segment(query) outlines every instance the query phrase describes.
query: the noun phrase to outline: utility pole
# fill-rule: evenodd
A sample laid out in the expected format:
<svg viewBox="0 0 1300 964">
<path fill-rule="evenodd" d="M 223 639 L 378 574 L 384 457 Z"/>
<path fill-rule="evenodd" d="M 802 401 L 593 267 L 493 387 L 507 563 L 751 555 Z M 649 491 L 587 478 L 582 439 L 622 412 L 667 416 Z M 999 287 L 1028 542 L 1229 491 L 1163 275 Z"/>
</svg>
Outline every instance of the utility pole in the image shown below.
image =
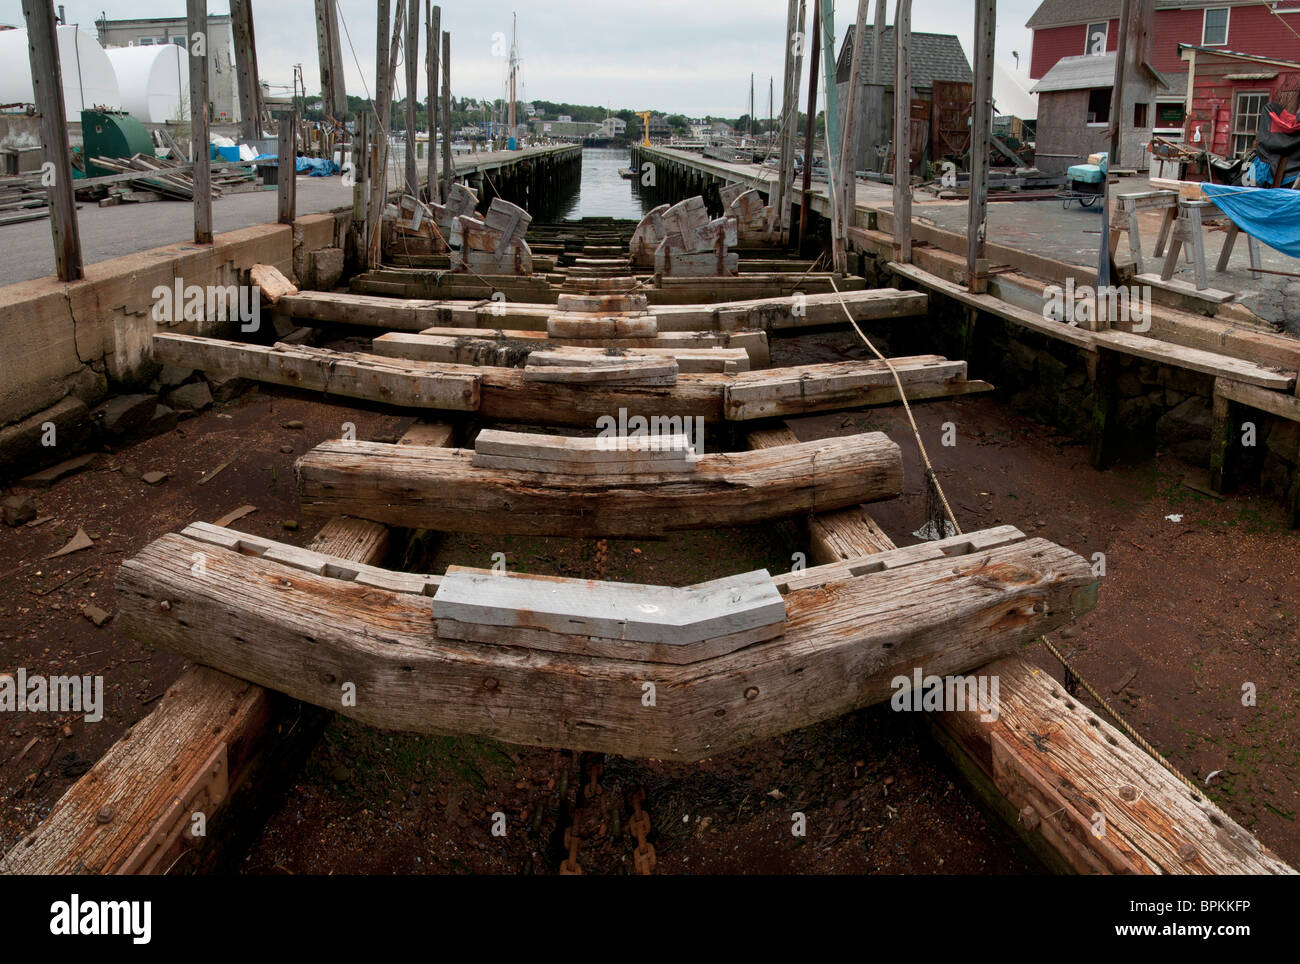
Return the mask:
<svg viewBox="0 0 1300 964">
<path fill-rule="evenodd" d="M 22 7 L 26 23 L 34 97 L 40 117 L 40 128 L 49 179 L 48 194 L 51 213 L 50 218 L 58 278 L 63 282 L 79 280 L 84 276 L 70 160 L 71 156 L 56 33 L 56 22 L 52 3 L 48 0 L 23 0 Z"/>
</svg>

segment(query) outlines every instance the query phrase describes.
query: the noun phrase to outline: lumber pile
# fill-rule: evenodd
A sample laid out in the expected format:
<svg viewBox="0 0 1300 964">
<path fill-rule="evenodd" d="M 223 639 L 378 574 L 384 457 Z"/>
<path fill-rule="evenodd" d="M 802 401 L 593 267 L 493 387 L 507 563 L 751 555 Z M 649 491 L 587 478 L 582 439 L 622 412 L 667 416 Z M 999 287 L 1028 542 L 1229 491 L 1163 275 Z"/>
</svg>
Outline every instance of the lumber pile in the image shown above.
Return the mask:
<svg viewBox="0 0 1300 964">
<path fill-rule="evenodd" d="M 739 272 L 739 257 L 731 249 L 738 243 L 736 219 L 727 217 L 710 220 L 702 197 L 696 196 L 680 202 L 662 213 L 663 237 L 655 251 L 654 272 L 657 276 L 685 278 L 736 276 Z"/>
<path fill-rule="evenodd" d="M 521 208 L 498 197 L 493 199 L 485 217 L 481 220 L 464 213 L 451 219 L 451 232 L 448 239 L 451 249 L 451 271 L 467 273 L 530 276 L 533 272 L 531 252 L 524 236 L 532 217 Z"/>
<path fill-rule="evenodd" d="M 124 174 L 140 173 L 140 177 L 129 177 L 129 183 L 139 188 L 160 194 L 168 198 L 190 200 L 194 198 L 194 184 L 189 165 L 142 154 L 137 154 L 128 159 L 96 157 L 91 160 L 94 165 Z M 211 194 L 215 199 L 224 196 L 223 186 L 252 181 L 254 175 L 248 172 L 234 172 L 229 169 L 213 170 L 211 177 Z"/>
<path fill-rule="evenodd" d="M 473 450 L 435 449 L 346 441 L 325 441 L 295 463 L 301 509 L 308 518 L 338 514 L 411 527 L 474 533 L 656 538 L 677 530 L 754 524 L 896 497 L 901 491 L 903 475 L 899 448 L 883 434 L 871 433 L 750 452 L 701 454 L 703 427 L 693 420 L 629 418 L 623 426 L 611 417 L 602 426 L 602 436 L 582 439 L 488 431 Z"/>
<path fill-rule="evenodd" d="M 0 177 L 0 225 L 15 223 L 43 218 L 49 215 L 47 188 L 41 184 L 41 179 L 38 174 Z"/>
<path fill-rule="evenodd" d="M 471 734 L 515 743 L 692 761 L 890 698 L 895 676 L 918 665 L 935 674 L 958 673 L 1015 652 L 1024 642 L 1069 621 L 1095 604 L 1096 581 L 1086 560 L 1043 539 L 1029 539 L 971 554 L 956 546 L 950 555 L 786 591 L 782 634 L 689 663 L 657 662 L 668 655 L 653 642 L 622 641 L 618 659 L 582 647 L 611 637 L 571 633 L 571 651 L 549 650 L 555 631 L 503 632 L 508 644 L 446 638 L 438 630 L 444 611 L 435 595 L 359 585 L 321 559 L 297 565 L 232 551 L 189 531 L 163 536 L 123 563 L 118 576 L 121 621 L 137 640 L 380 727 L 427 732 Z M 641 699 L 646 682 L 656 689 L 656 707 L 648 712 Z M 341 685 L 357 683 L 355 706 L 339 698 Z M 192 565 L 196 551 L 206 559 L 201 574 Z M 523 611 L 504 605 L 512 618 L 525 621 Z"/>
</svg>

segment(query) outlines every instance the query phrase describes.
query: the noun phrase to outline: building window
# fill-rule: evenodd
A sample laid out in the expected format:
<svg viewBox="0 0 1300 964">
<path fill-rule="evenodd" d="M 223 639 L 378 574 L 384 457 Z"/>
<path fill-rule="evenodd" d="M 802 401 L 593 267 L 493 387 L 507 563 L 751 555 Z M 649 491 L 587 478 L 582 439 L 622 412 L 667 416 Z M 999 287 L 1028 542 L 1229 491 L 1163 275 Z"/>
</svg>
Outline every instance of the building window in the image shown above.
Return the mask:
<svg viewBox="0 0 1300 964">
<path fill-rule="evenodd" d="M 1260 126 L 1265 104 L 1269 96 L 1267 92 L 1238 92 L 1236 99 L 1233 122 L 1232 149 L 1234 156 L 1240 156 L 1254 146 Z"/>
<path fill-rule="evenodd" d="M 1221 8 L 1209 8 L 1204 11 L 1203 33 L 1202 44 L 1207 45 L 1226 45 L 1228 40 L 1229 8 L 1223 7 Z"/>
<path fill-rule="evenodd" d="M 1107 46 L 1109 22 L 1100 22 L 1087 25 L 1085 54 L 1094 55 L 1102 55 L 1106 53 Z"/>
<path fill-rule="evenodd" d="M 1089 90 L 1088 112 L 1087 121 L 1090 124 L 1108 124 L 1110 119 L 1109 115 L 1112 96 L 1112 89 L 1108 87 Z"/>
<path fill-rule="evenodd" d="M 1148 128 L 1148 111 L 1149 105 L 1146 103 L 1136 103 L 1134 106 L 1134 112 L 1133 125 L 1135 129 L 1142 130 Z"/>
<path fill-rule="evenodd" d="M 154 41 L 152 37 L 143 37 L 139 39 L 139 45 L 153 45 Z"/>
</svg>

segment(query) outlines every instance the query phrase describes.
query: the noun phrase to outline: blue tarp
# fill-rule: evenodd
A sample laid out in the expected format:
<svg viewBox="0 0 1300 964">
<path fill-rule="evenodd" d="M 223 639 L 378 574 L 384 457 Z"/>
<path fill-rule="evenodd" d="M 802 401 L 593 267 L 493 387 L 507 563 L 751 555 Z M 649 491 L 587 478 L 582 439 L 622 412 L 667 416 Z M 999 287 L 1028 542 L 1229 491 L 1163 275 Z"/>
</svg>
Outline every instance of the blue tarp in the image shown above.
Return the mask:
<svg viewBox="0 0 1300 964">
<path fill-rule="evenodd" d="M 1205 196 L 1210 199 L 1234 221 L 1240 229 L 1272 248 L 1290 256 L 1300 258 L 1300 191 L 1287 189 L 1255 188 L 1206 183 L 1202 185 Z"/>
<path fill-rule="evenodd" d="M 301 173 L 305 171 L 311 176 L 316 177 L 330 176 L 339 172 L 340 168 L 335 162 L 329 159 L 303 157 L 296 158 L 296 172 Z"/>
</svg>

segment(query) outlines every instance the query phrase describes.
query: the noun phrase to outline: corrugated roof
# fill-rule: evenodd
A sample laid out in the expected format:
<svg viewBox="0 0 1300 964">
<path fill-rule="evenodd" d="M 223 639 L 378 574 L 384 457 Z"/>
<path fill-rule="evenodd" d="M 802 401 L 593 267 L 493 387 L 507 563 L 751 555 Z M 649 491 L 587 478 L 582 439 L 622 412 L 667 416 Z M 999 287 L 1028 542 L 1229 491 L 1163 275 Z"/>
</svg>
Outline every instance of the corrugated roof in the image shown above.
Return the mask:
<svg viewBox="0 0 1300 964">
<path fill-rule="evenodd" d="M 913 32 L 911 36 L 911 79 L 914 89 L 930 89 L 935 81 L 973 82 L 973 74 L 959 40 L 955 35 Z M 849 25 L 837 59 L 837 83 L 847 83 L 850 77 L 854 37 L 856 25 Z M 893 26 L 886 26 L 883 37 L 882 63 L 887 84 L 892 86 L 895 70 L 895 49 Z M 874 28 L 868 25 L 865 31 L 862 64 L 863 76 L 870 77 L 874 56 Z"/>
<path fill-rule="evenodd" d="M 1119 19 L 1122 0 L 1044 0 L 1025 25 L 1032 29 L 1039 29 Z M 1203 8 L 1257 4 L 1262 0 L 1155 0 L 1155 9 Z"/>
<path fill-rule="evenodd" d="M 1116 63 L 1116 53 L 1112 51 L 1101 55 L 1081 55 L 1061 58 L 1032 89 L 1031 93 L 1087 89 L 1113 86 Z M 1147 69 L 1160 85 L 1168 89 L 1170 85 L 1163 76 L 1147 65 Z"/>
</svg>

